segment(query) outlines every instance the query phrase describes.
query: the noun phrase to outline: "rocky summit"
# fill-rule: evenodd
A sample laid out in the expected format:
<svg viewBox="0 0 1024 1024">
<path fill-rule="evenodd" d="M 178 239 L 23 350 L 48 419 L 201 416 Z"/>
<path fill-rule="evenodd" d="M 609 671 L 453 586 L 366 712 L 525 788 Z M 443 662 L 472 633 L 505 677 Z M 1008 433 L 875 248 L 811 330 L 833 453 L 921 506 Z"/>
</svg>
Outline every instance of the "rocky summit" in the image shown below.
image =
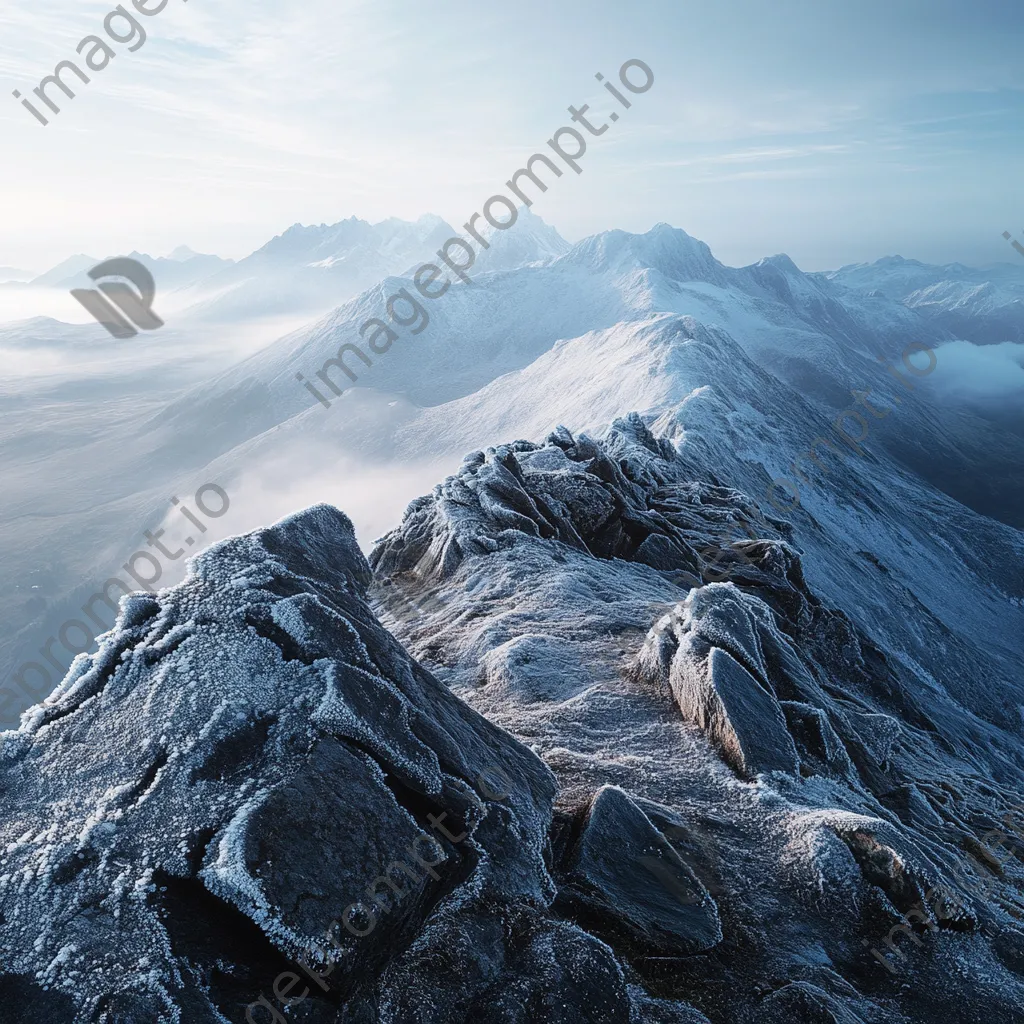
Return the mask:
<svg viewBox="0 0 1024 1024">
<path fill-rule="evenodd" d="M 658 436 L 634 414 L 616 421 L 600 439 L 558 428 L 539 444 L 520 440 L 473 453 L 364 558 L 345 514 L 323 504 L 203 551 L 180 586 L 127 598 L 97 654 L 79 656 L 58 689 L 0 738 L 0 1019 L 11 1024 L 534 1024 L 894 1024 L 1024 1020 L 1024 757 L 1020 743 L 1020 678 L 1007 673 L 1008 656 L 954 631 L 908 599 L 879 636 L 877 610 L 816 591 L 804 576 L 804 549 L 822 547 L 821 528 L 794 522 L 716 477 L 698 440 Z"/>
</svg>

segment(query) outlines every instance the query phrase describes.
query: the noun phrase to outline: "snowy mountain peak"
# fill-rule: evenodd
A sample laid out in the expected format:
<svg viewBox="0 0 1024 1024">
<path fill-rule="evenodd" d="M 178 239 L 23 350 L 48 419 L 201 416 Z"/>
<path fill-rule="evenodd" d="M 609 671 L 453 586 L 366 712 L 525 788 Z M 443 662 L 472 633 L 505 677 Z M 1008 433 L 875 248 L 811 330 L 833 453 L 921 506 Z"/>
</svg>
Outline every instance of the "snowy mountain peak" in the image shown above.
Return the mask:
<svg viewBox="0 0 1024 1024">
<path fill-rule="evenodd" d="M 258 249 L 249 259 L 262 256 L 277 259 L 292 259 L 302 254 L 321 259 L 333 255 L 340 249 L 368 241 L 372 233 L 371 224 L 354 217 L 330 225 L 324 224 L 308 226 L 296 223 Z"/>
<path fill-rule="evenodd" d="M 689 235 L 683 230 L 662 222 L 643 234 L 634 234 L 619 230 L 608 231 L 585 239 L 572 248 L 562 259 L 567 263 L 583 266 L 592 269 L 605 268 L 625 273 L 637 270 L 657 270 L 672 281 L 697 280 L 718 284 L 725 284 L 725 268 L 713 255 L 707 244 Z"/>
<path fill-rule="evenodd" d="M 772 267 L 788 275 L 803 275 L 799 268 L 787 254 L 782 253 L 763 258 L 753 265 L 756 267 Z"/>
<path fill-rule="evenodd" d="M 511 270 L 519 267 L 548 262 L 562 256 L 570 250 L 572 246 L 555 229 L 527 207 L 520 205 L 514 225 L 506 229 L 498 229 L 488 225 L 482 233 L 491 247 L 482 252 L 478 261 L 478 268 L 485 271 Z"/>
<path fill-rule="evenodd" d="M 292 266 L 310 266 L 326 268 L 357 258 L 366 270 L 381 276 L 401 268 L 406 260 L 418 260 L 438 245 L 453 231 L 442 218 L 429 214 L 413 222 L 392 218 L 373 224 L 354 216 L 333 224 L 309 225 L 295 224 L 260 248 L 241 263 L 259 263 L 268 259 Z"/>
<path fill-rule="evenodd" d="M 186 261 L 194 258 L 212 255 L 197 252 L 187 245 L 178 245 L 172 252 L 168 254 L 167 258 L 176 261 Z"/>
</svg>

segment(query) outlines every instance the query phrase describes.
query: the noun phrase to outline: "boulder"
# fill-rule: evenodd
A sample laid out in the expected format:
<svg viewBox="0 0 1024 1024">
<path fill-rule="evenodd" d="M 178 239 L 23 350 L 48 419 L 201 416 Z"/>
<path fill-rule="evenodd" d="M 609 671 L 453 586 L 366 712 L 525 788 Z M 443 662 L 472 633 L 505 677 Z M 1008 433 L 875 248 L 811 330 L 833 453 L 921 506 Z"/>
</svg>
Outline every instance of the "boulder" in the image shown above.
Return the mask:
<svg viewBox="0 0 1024 1024">
<path fill-rule="evenodd" d="M 621 789 L 609 785 L 598 791 L 586 813 L 579 836 L 567 859 L 564 883 L 558 898 L 600 935 L 623 936 L 634 946 L 659 954 L 690 954 L 711 948 L 723 939 L 716 903 L 662 833 Z"/>
</svg>

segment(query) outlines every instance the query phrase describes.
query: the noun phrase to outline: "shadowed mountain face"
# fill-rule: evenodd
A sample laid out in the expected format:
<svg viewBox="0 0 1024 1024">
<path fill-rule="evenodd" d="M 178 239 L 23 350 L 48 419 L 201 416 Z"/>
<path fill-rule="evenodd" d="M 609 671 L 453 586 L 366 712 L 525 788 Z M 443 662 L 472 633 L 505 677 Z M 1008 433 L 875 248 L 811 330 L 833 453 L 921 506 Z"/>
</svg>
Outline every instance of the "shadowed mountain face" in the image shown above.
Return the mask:
<svg viewBox="0 0 1024 1024">
<path fill-rule="evenodd" d="M 836 271 L 814 274 L 816 278 L 833 282 L 848 294 L 877 299 L 882 297 L 897 301 L 958 337 L 983 345 L 1010 342 L 1024 342 L 1024 278 L 1019 261 L 979 268 L 955 264 L 935 266 L 893 255 L 872 263 L 845 266 Z"/>
<path fill-rule="evenodd" d="M 201 1024 L 298 1020 L 312 1024 L 584 1024 L 891 1024 L 1024 1019 L 1024 830 L 1020 644 L 945 622 L 928 609 L 924 570 L 871 564 L 880 585 L 922 591 L 886 622 L 869 606 L 858 553 L 826 543 L 833 520 L 803 511 L 788 522 L 743 492 L 743 463 L 716 463 L 715 438 L 657 436 L 634 414 L 597 439 L 567 431 L 474 452 L 363 559 L 345 516 L 324 505 L 203 552 L 180 587 L 126 600 L 98 655 L 80 658 L 56 692 L 0 740 L 0 988 L 22 1018 L 57 1024 Z M 943 564 L 971 600 L 1019 610 L 1020 598 L 971 573 L 967 552 L 945 542 L 917 557 Z M 1005 549 L 1020 561 L 1020 541 L 996 526 L 976 539 L 974 571 Z M 850 584 L 825 596 L 807 581 L 805 559 L 818 577 L 826 564 Z"/>
</svg>

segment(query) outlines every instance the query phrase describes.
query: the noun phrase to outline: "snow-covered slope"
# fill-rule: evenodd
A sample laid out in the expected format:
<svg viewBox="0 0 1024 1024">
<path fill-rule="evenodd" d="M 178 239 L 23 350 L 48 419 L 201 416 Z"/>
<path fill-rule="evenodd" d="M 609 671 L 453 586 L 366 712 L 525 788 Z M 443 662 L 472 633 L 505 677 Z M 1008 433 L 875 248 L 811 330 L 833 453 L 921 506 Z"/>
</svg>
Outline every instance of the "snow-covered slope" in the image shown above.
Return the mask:
<svg viewBox="0 0 1024 1024">
<path fill-rule="evenodd" d="M 936 1019 L 1024 1021 L 1024 870 L 1012 851 L 1024 849 L 1021 649 L 989 649 L 991 635 L 947 627 L 919 602 L 891 603 L 885 636 L 866 630 L 858 592 L 825 599 L 805 575 L 836 523 L 784 518 L 731 485 L 717 437 L 692 423 L 677 440 L 656 436 L 635 413 L 611 424 L 601 440 L 560 427 L 540 442 L 518 441 L 471 452 L 457 472 L 418 500 L 364 561 L 346 517 L 323 505 L 203 553 L 181 587 L 125 600 L 117 626 L 17 731 L 0 734 L 0 985 L 51 1024 L 238 1024 L 246 1019 L 372 1024 L 932 1024 Z M 772 380 L 724 335 L 673 317 L 663 357 L 738 361 L 751 390 L 694 416 L 724 415 L 737 435 L 753 421 L 748 402 Z M 1022 585 L 1006 596 L 979 562 L 1000 555 L 1020 569 L 1020 532 L 998 527 L 945 556 L 948 584 L 1019 617 Z M 873 560 L 873 571 L 910 594 L 921 578 Z M 935 674 L 907 654 L 914 638 L 942 649 Z M 670 419 L 677 427 L 709 391 L 702 387 Z M 941 510 L 922 508 L 918 537 Z M 881 537 L 898 526 L 877 508 Z"/>
<path fill-rule="evenodd" d="M 1004 531 L 991 518 L 1021 526 L 1024 436 L 972 409 L 951 404 L 934 385 L 943 369 L 906 391 L 877 360 L 897 363 L 910 342 L 943 347 L 952 337 L 894 299 L 861 299 L 776 255 L 745 268 L 724 267 L 703 243 L 665 224 L 639 236 L 616 230 L 584 240 L 559 257 L 481 274 L 423 306 L 430 323 L 417 335 L 400 327 L 398 340 L 367 367 L 350 359 L 360 376 L 354 387 L 335 367 L 330 377 L 349 389 L 326 410 L 294 378 L 299 371 L 310 381 L 343 343 L 361 344 L 358 325 L 385 314 L 388 297 L 413 286 L 407 278 L 388 278 L 320 320 L 184 391 L 185 379 L 139 362 L 134 383 L 111 378 L 98 392 L 64 382 L 58 404 L 44 382 L 25 384 L 5 423 L 4 478 L 8 483 L 7 510 L 0 524 L 0 545 L 13 587 L 3 595 L 0 670 L 8 674 L 60 628 L 163 520 L 170 499 L 214 479 L 238 499 L 224 529 L 248 528 L 324 495 L 350 509 L 377 504 L 378 514 L 360 519 L 362 532 L 389 527 L 407 501 L 472 447 L 516 437 L 539 437 L 559 423 L 598 431 L 626 410 L 638 410 L 672 437 L 696 429 L 709 453 L 704 471 L 760 496 L 777 476 L 793 479 L 815 548 L 805 569 L 824 594 L 852 586 L 867 629 L 885 631 L 893 604 L 912 599 L 871 562 L 908 571 L 913 593 L 946 626 L 993 636 L 992 650 L 1004 650 L 1007 622 L 970 588 L 948 587 L 945 544 L 961 556 L 965 538 L 973 538 L 975 573 L 1013 596 L 1021 593 Z M 867 392 L 879 418 L 859 407 L 870 434 L 856 449 L 841 440 L 831 423 Z M 274 244 L 322 259 L 339 238 L 318 229 Z M 24 410 L 46 401 L 46 475 L 38 473 L 40 427 Z M 904 638 L 910 658 L 928 660 L 929 636 Z M 123 384 L 119 402 L 105 406 Z"/>
<path fill-rule="evenodd" d="M 1024 342 L 1024 261 L 1002 263 L 983 268 L 973 268 L 958 264 L 938 266 L 893 256 L 868 264 L 851 264 L 838 270 L 817 275 L 859 295 L 877 295 L 896 300 L 962 338 L 981 344 L 993 344 L 1007 341 Z"/>
</svg>

